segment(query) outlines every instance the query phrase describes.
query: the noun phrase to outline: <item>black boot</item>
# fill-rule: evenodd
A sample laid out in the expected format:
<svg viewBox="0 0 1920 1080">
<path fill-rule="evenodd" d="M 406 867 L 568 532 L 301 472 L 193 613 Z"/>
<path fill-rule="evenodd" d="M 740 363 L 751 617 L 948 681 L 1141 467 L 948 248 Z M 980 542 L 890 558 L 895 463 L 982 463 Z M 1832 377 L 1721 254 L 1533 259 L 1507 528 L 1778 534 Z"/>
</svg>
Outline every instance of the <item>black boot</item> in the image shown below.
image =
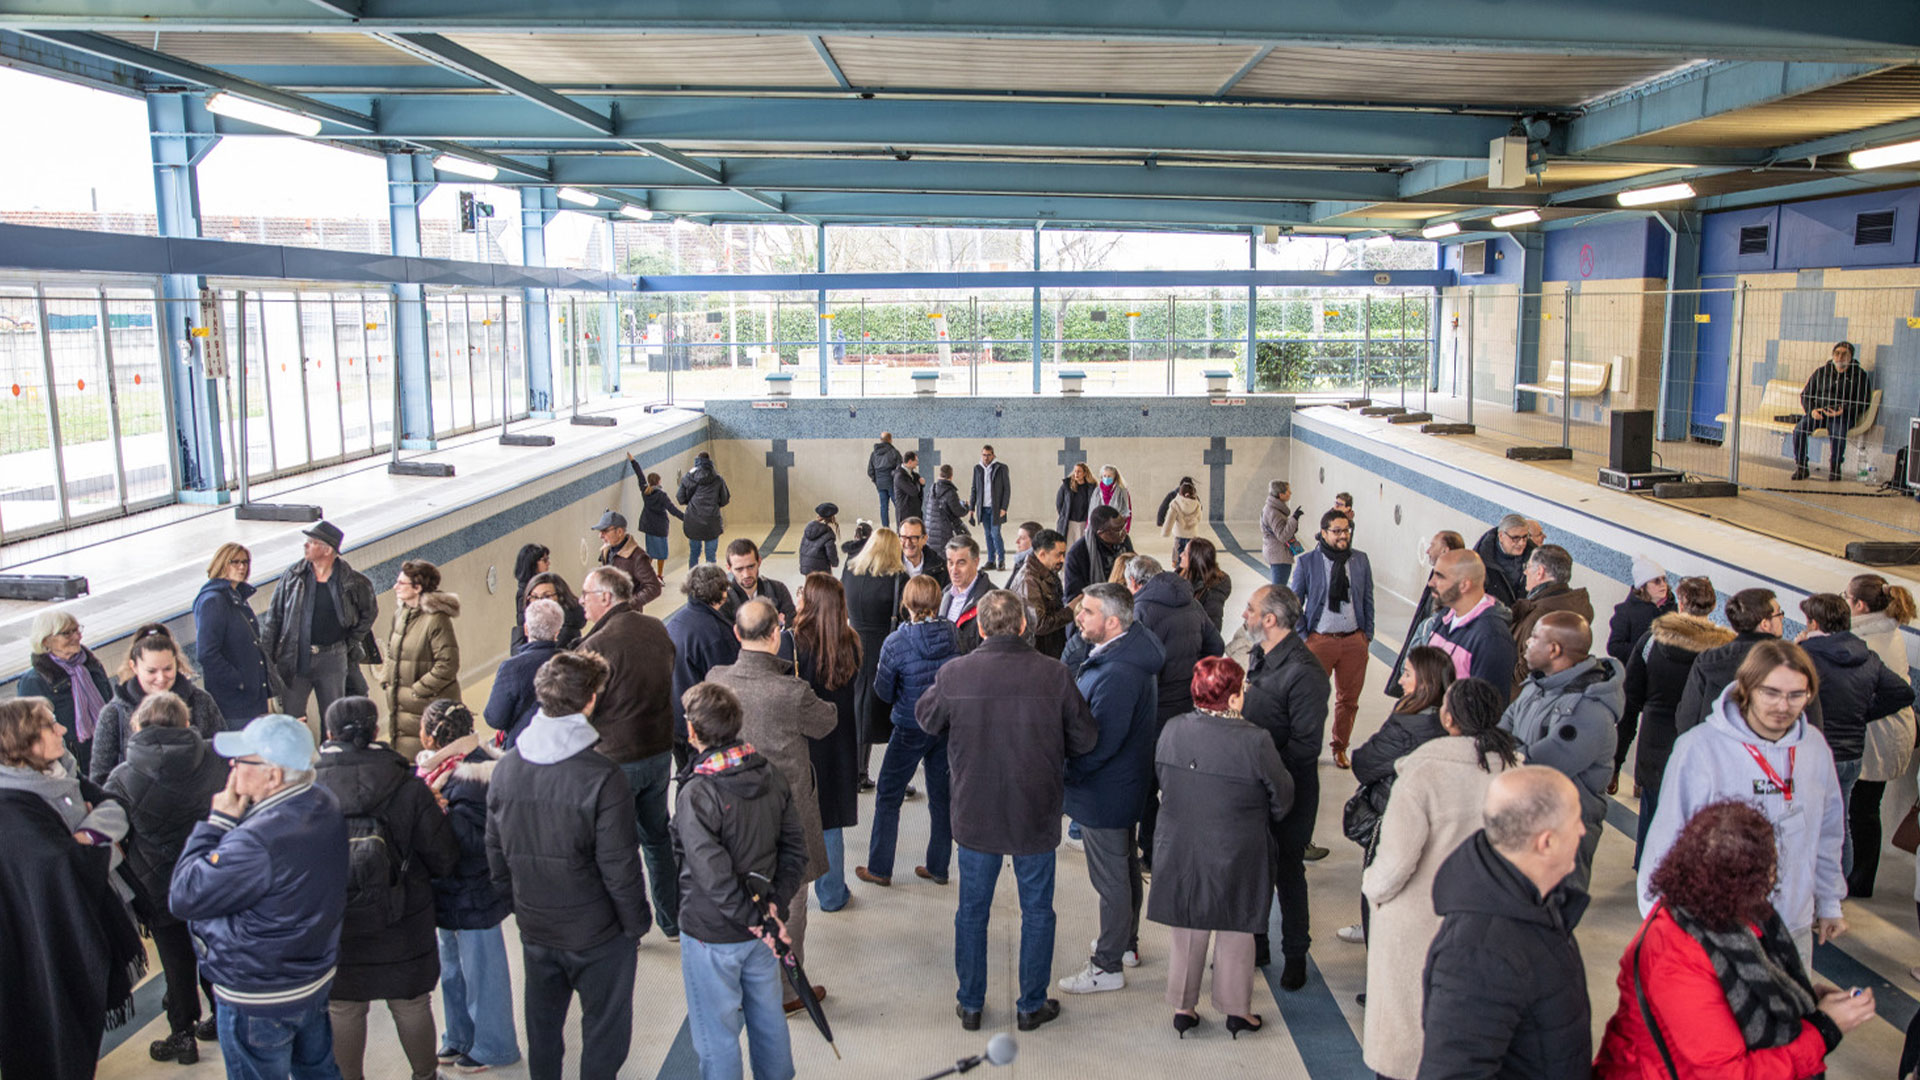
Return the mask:
<svg viewBox="0 0 1920 1080">
<path fill-rule="evenodd" d="M 1810 475 L 1809 469 L 1804 462 L 1798 464 L 1790 479 L 1793 481 L 1800 481 L 1808 479 Z"/>
<path fill-rule="evenodd" d="M 183 1065 L 190 1065 L 198 1062 L 199 1054 L 195 1033 L 191 1028 L 174 1033 L 166 1039 L 153 1041 L 150 1045 L 150 1057 L 156 1061 L 173 1061 Z"/>
<path fill-rule="evenodd" d="M 1307 980 L 1306 955 L 1286 956 L 1280 981 L 1283 990 L 1296 991 L 1304 987 Z"/>
</svg>

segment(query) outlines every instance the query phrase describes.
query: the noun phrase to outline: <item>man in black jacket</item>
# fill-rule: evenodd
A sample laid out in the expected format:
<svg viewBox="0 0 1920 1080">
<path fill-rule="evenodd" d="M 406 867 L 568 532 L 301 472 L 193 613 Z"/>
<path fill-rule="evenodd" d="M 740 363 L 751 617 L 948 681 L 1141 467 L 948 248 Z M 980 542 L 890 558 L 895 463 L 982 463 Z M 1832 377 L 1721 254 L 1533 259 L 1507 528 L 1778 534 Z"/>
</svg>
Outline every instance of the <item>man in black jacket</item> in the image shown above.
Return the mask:
<svg viewBox="0 0 1920 1080">
<path fill-rule="evenodd" d="M 732 625 L 719 614 L 727 599 L 729 585 L 725 572 L 711 564 L 691 569 L 681 587 L 688 601 L 665 620 L 665 627 L 675 646 L 671 702 L 674 721 L 674 749 L 676 773 L 684 769 L 690 756 L 683 705 L 684 694 L 695 685 L 704 681 L 710 668 L 735 662 L 739 653 L 739 640 L 734 634 Z"/>
<path fill-rule="evenodd" d="M 1112 506 L 1097 506 L 1090 511 L 1086 533 L 1069 548 L 1064 571 L 1064 600 L 1070 602 L 1088 585 L 1108 581 L 1114 563 L 1122 553 L 1133 553 L 1134 549 L 1119 511 Z"/>
<path fill-rule="evenodd" d="M 530 1076 L 537 1080 L 557 1080 L 561 1076 L 567 1011 L 576 992 L 582 1002 L 581 1076 L 616 1076 L 627 1056 L 631 1043 L 636 944 L 652 927 L 630 789 L 619 766 L 594 749 L 601 737 L 589 721 L 610 673 L 606 661 L 592 652 L 562 652 L 542 666 L 535 684 L 541 707 L 515 745 L 496 765 L 488 794 L 486 846 L 494 887 L 511 898 L 522 945 L 525 976 L 524 1008 Z"/>
<path fill-rule="evenodd" d="M 765 599 L 774 604 L 785 625 L 790 625 L 797 613 L 789 588 L 784 583 L 762 575 L 762 557 L 756 544 L 748 538 L 739 538 L 729 543 L 725 553 L 730 581 L 727 598 L 719 613 L 730 626 L 740 607 L 751 599 Z"/>
<path fill-rule="evenodd" d="M 1510 609 L 1526 594 L 1525 567 L 1536 545 L 1532 539 L 1530 522 L 1523 515 L 1511 513 L 1504 516 L 1494 528 L 1488 530 L 1476 541 L 1473 549 L 1480 557 L 1486 569 L 1485 591 Z"/>
<path fill-rule="evenodd" d="M 1306 984 L 1306 954 L 1310 946 L 1309 897 L 1304 868 L 1316 821 L 1319 794 L 1318 763 L 1327 718 L 1330 679 L 1297 632 L 1304 615 L 1300 598 L 1286 586 L 1268 585 L 1254 592 L 1243 615 L 1244 626 L 1255 643 L 1250 655 L 1243 710 L 1246 719 L 1269 732 L 1295 785 L 1294 811 L 1274 830 L 1278 849 L 1276 889 L 1282 912 L 1283 989 L 1298 990 Z"/>
<path fill-rule="evenodd" d="M 989 577 L 982 572 L 981 555 L 978 545 L 971 537 L 961 536 L 950 540 L 946 546 L 947 572 L 951 583 L 943 593 L 939 611 L 940 617 L 954 623 L 961 654 L 971 653 L 983 641 L 983 631 L 977 620 L 979 601 L 995 587 Z"/>
<path fill-rule="evenodd" d="M 1433 903 L 1442 925 L 1429 951 L 1423 977 L 1425 1038 L 1417 1080 L 1462 1080 L 1491 1077 L 1513 1080 L 1557 1080 L 1590 1074 L 1592 1058 L 1590 1008 L 1585 971 L 1574 930 L 1589 902 L 1589 895 L 1570 880 L 1583 830 L 1578 790 L 1561 772 L 1546 766 L 1525 766 L 1505 771 L 1492 782 L 1485 801 L 1485 827 L 1445 859 L 1434 878 Z"/>
<path fill-rule="evenodd" d="M 744 714 L 739 699 L 726 686 L 706 682 L 689 689 L 682 703 L 694 760 L 680 774 L 673 840 L 680 869 L 681 961 L 693 1045 L 708 1075 L 740 1075 L 739 1036 L 744 1025 L 754 1076 L 793 1076 L 791 1046 L 782 1001 L 783 977 L 761 915 L 771 914 L 784 937 L 785 904 L 778 899 L 801 892 L 809 859 L 802 824 L 786 779 L 750 744 L 740 740 Z"/>
<path fill-rule="evenodd" d="M 908 518 L 918 518 L 923 512 L 925 489 L 925 482 L 918 472 L 918 455 L 916 451 L 906 451 L 890 478 L 894 516 L 898 519 L 899 528 L 903 529 Z"/>
<path fill-rule="evenodd" d="M 1824 428 L 1829 432 L 1830 448 L 1829 481 L 1838 481 L 1849 430 L 1869 406 L 1871 399 L 1870 379 L 1866 371 L 1856 362 L 1854 345 L 1843 340 L 1833 347 L 1830 361 L 1815 371 L 1804 385 L 1800 398 L 1805 413 L 1795 423 L 1792 441 L 1797 468 L 1790 479 L 1798 481 L 1808 479 L 1808 439 L 1813 430 Z"/>
<path fill-rule="evenodd" d="M 915 721 L 928 736 L 949 735 L 952 833 L 958 844 L 959 897 L 955 926 L 955 953 L 959 987 L 956 1013 L 966 1031 L 980 1028 L 987 983 L 987 930 L 995 886 L 1005 860 L 1011 855 L 1022 911 L 1017 1027 L 1029 1031 L 1059 1016 L 1059 1001 L 1047 997 L 1054 946 L 1053 888 L 1063 806 L 1066 760 L 1093 750 L 1100 732 L 1071 672 L 1058 661 L 1040 655 L 1024 639 L 1024 604 L 1013 593 L 997 589 L 980 600 L 978 620 L 986 640 L 972 653 L 946 662 L 915 708 Z"/>
<path fill-rule="evenodd" d="M 1759 642 L 1781 638 L 1785 623 L 1784 612 L 1773 592 L 1762 587 L 1738 591 L 1725 604 L 1726 622 L 1737 633 L 1733 641 L 1700 653 L 1695 660 L 1674 716 L 1675 736 L 1693 729 L 1703 721 L 1722 692 L 1730 684 L 1749 651 Z M 1816 696 L 1807 702 L 1806 717 L 1814 727 L 1825 727 L 1820 697 Z"/>
<path fill-rule="evenodd" d="M 1853 789 L 1861 776 L 1867 725 L 1913 704 L 1916 693 L 1906 677 L 1891 670 L 1863 640 L 1851 632 L 1852 614 L 1848 600 L 1839 594 L 1813 594 L 1800 604 L 1808 625 L 1797 640 L 1812 661 L 1818 676 L 1818 691 L 1823 717 L 1823 733 L 1834 757 L 1842 805 L 1850 805 Z M 1852 875 L 1855 845 L 1849 820 L 1842 856 L 1843 874 Z"/>
<path fill-rule="evenodd" d="M 891 432 L 881 432 L 880 442 L 874 444 L 867 467 L 867 474 L 877 490 L 882 527 L 890 527 L 889 507 L 894 500 L 895 485 L 893 476 L 903 460 L 900 452 L 893 446 Z M 899 516 L 904 517 L 912 511 L 903 506 L 899 510 Z"/>
<path fill-rule="evenodd" d="M 943 552 L 929 552 L 926 546 L 927 534 L 924 522 L 918 515 L 902 519 L 899 534 L 901 540 L 903 563 L 908 574 L 913 576 L 924 575 L 932 577 L 945 589 L 950 582 Z"/>
<path fill-rule="evenodd" d="M 371 630 L 379 608 L 370 581 L 348 564 L 339 551 L 345 535 L 332 523 L 322 520 L 306 531 L 303 558 L 284 571 L 260 627 L 261 648 L 284 684 L 280 712 L 304 718 L 309 697 L 317 698 L 317 714 L 308 724 L 314 730 L 332 702 L 351 693 L 364 693 L 366 688 L 357 666 L 374 660 Z"/>
<path fill-rule="evenodd" d="M 994 448 L 986 444 L 982 449 L 980 463 L 974 466 L 969 500 L 967 506 L 970 521 L 977 519 L 985 535 L 987 569 L 1005 570 L 1005 555 L 1001 529 L 1007 519 L 1010 502 L 1010 477 L 1006 464 L 997 460 Z"/>
</svg>

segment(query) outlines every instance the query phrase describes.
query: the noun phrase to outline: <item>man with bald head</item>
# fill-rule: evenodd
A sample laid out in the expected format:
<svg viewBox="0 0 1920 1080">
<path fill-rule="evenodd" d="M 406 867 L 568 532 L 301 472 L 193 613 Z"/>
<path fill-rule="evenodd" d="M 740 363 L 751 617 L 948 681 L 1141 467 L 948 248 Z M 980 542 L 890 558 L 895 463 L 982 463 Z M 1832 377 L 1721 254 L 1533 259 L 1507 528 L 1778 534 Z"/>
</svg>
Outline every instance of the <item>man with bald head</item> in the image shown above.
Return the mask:
<svg viewBox="0 0 1920 1080">
<path fill-rule="evenodd" d="M 1529 672 L 1519 694 L 1502 717 L 1501 727 L 1516 736 L 1530 764 L 1549 766 L 1566 775 L 1579 789 L 1586 834 L 1580 845 L 1577 879 L 1583 889 L 1590 880 L 1592 860 L 1606 812 L 1605 788 L 1610 779 L 1617 736 L 1616 725 L 1624 705 L 1624 667 L 1607 655 L 1592 656 L 1592 632 L 1587 620 L 1572 612 L 1556 611 L 1539 618 L 1525 644 L 1524 662 Z"/>
<path fill-rule="evenodd" d="M 1511 612 L 1486 592 L 1487 571 L 1480 556 L 1469 550 L 1448 550 L 1437 558 L 1429 582 L 1440 615 L 1426 644 L 1442 649 L 1451 657 L 1457 677 L 1479 677 L 1498 687 L 1509 687 L 1517 649 L 1510 635 Z"/>
<path fill-rule="evenodd" d="M 1425 1037 L 1417 1080 L 1495 1077 L 1577 1077 L 1591 1073 L 1591 1019 L 1584 964 L 1573 932 L 1590 899 L 1573 877 L 1582 838 L 1581 798 L 1574 785 L 1554 769 L 1530 765 L 1505 771 L 1490 783 L 1484 806 L 1484 827 L 1448 856 L 1434 876 L 1433 904 L 1442 924 L 1429 951 L 1423 977 Z"/>
</svg>

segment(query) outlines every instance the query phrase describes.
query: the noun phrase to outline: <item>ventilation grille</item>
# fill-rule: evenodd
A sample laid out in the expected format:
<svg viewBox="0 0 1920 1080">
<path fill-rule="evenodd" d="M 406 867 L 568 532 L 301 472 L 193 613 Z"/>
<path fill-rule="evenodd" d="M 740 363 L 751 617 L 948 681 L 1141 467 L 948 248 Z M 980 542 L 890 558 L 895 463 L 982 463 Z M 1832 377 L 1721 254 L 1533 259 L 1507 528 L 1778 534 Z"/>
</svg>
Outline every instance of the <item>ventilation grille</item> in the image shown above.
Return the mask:
<svg viewBox="0 0 1920 1080">
<path fill-rule="evenodd" d="M 1887 210 L 1861 213 L 1857 215 L 1854 233 L 1854 243 L 1855 247 L 1892 243 L 1895 218 L 1895 210 Z"/>
<path fill-rule="evenodd" d="M 1461 245 L 1461 273 L 1465 275 L 1483 275 L 1487 273 L 1488 242 L 1484 241 L 1476 241 Z"/>
<path fill-rule="evenodd" d="M 1767 254 L 1770 235 L 1770 227 L 1767 223 L 1762 225 L 1745 226 L 1740 229 L 1739 238 L 1738 254 L 1742 256 Z"/>
</svg>

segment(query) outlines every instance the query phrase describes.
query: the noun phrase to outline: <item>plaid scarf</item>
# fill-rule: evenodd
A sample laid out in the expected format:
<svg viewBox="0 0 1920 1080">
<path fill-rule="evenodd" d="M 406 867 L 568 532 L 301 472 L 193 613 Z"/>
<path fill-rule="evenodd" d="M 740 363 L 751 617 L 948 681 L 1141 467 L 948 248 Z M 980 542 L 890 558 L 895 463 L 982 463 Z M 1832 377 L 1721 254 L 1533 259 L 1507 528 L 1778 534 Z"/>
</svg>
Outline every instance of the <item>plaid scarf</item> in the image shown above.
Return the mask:
<svg viewBox="0 0 1920 1080">
<path fill-rule="evenodd" d="M 1667 905 L 1676 923 L 1702 945 L 1713 965 L 1749 1051 L 1785 1046 L 1801 1034 L 1803 1020 L 1817 1011 L 1811 985 L 1792 938 L 1777 913 L 1769 912 L 1757 935 L 1745 924 L 1723 932 L 1709 929 L 1678 906 Z"/>
<path fill-rule="evenodd" d="M 744 762 L 747 756 L 755 753 L 754 749 L 749 743 L 741 742 L 730 747 L 710 752 L 694 765 L 693 772 L 699 775 L 714 775 L 739 766 Z"/>
</svg>

